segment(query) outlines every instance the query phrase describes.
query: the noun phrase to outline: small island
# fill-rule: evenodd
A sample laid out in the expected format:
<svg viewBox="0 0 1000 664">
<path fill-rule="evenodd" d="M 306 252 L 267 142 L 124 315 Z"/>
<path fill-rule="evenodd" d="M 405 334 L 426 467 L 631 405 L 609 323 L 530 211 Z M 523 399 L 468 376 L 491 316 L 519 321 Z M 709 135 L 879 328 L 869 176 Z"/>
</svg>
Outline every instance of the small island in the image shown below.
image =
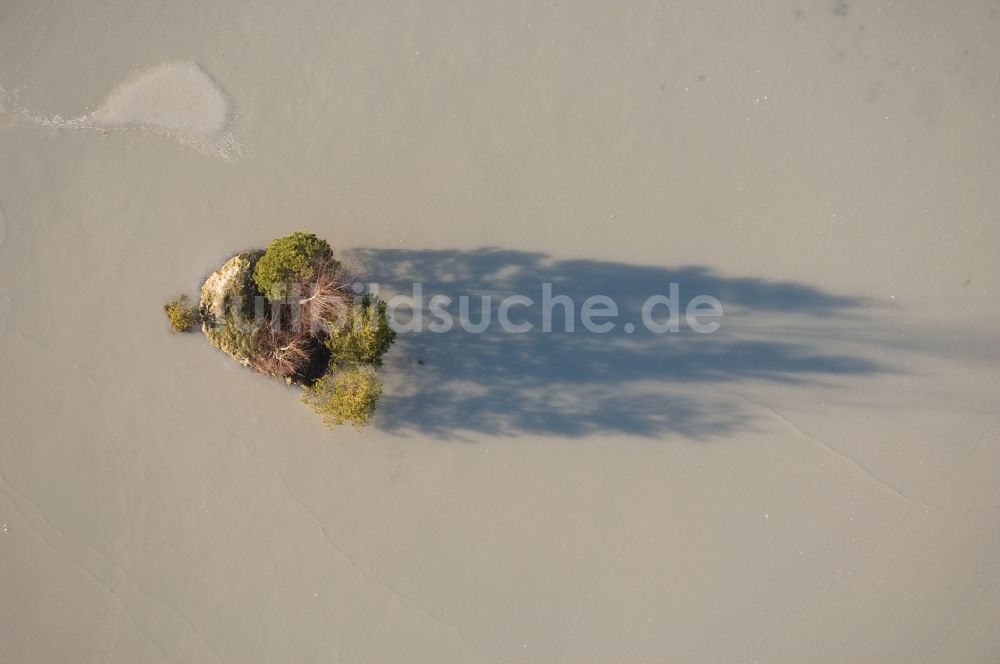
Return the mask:
<svg viewBox="0 0 1000 664">
<path fill-rule="evenodd" d="M 302 401 L 321 416 L 328 427 L 349 423 L 361 426 L 370 422 L 382 389 L 375 372 L 394 340 L 395 332 L 388 326 L 385 302 L 372 294 L 364 294 L 354 278 L 335 257 L 329 244 L 312 233 L 300 231 L 273 240 L 265 250 L 244 251 L 230 258 L 204 281 L 197 305 L 184 295 L 164 306 L 173 331 L 187 332 L 199 325 L 210 343 L 243 365 L 303 388 Z"/>
</svg>

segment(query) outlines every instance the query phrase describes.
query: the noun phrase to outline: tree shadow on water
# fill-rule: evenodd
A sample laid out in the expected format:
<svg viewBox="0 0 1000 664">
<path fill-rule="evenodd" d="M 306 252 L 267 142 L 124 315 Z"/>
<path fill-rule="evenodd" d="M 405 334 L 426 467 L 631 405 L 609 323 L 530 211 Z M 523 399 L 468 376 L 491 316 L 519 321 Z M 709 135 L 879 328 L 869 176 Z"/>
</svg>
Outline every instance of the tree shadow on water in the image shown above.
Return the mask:
<svg viewBox="0 0 1000 664">
<path fill-rule="evenodd" d="M 861 299 L 831 294 L 804 284 L 722 276 L 703 266 L 667 268 L 592 260 L 559 260 L 540 253 L 487 248 L 472 251 L 361 249 L 347 253 L 348 261 L 363 267 L 367 283 L 378 283 L 382 297 L 411 293 L 412 282 L 422 283 L 424 331 L 398 334 L 395 349 L 386 357 L 386 389 L 378 408 L 377 426 L 397 432 L 417 432 L 451 439 L 469 434 L 582 436 L 618 433 L 652 437 L 674 434 L 697 439 L 726 435 L 747 425 L 748 417 L 739 401 L 719 392 L 716 386 L 750 380 L 809 385 L 839 377 L 872 375 L 889 369 L 841 348 L 825 331 L 850 329 L 864 320 Z M 651 295 L 669 295 L 669 284 L 678 283 L 681 331 L 656 334 L 645 328 L 639 312 Z M 683 311 L 696 295 L 712 295 L 723 304 L 726 312 L 716 333 L 698 334 L 684 324 Z M 608 295 L 620 309 L 613 331 L 602 334 L 588 332 L 580 322 L 581 304 L 591 295 Z M 542 283 L 552 283 L 552 295 L 567 295 L 575 304 L 575 331 L 566 332 L 562 306 L 553 308 L 552 332 L 542 332 Z M 515 335 L 497 323 L 499 301 L 514 294 L 528 296 L 536 303 L 510 309 L 511 323 L 531 322 L 533 330 Z M 428 299 L 440 293 L 453 299 L 447 310 L 456 318 L 453 328 L 444 334 L 427 331 L 427 323 L 439 320 L 427 310 Z M 486 313 L 482 296 L 489 296 L 490 327 L 480 333 L 469 333 L 459 326 L 459 297 L 469 295 L 468 320 L 476 324 Z M 663 323 L 667 309 L 660 307 L 655 318 Z M 627 321 L 636 325 L 632 333 L 625 331 Z"/>
</svg>

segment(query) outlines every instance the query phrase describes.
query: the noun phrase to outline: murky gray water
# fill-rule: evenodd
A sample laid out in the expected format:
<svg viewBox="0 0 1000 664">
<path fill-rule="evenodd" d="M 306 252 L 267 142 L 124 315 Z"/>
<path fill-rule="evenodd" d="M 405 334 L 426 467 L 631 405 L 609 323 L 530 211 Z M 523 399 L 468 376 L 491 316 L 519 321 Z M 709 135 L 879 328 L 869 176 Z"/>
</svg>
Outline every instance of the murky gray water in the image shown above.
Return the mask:
<svg viewBox="0 0 1000 664">
<path fill-rule="evenodd" d="M 634 3 L 48 3 L 7 1 L 0 8 L 0 658 L 11 662 L 380 661 L 974 662 L 999 656 L 1000 390 L 997 386 L 999 62 L 997 10 L 988 2 L 953 4 L 791 2 L 733 5 Z M 679 282 L 685 299 L 708 292 L 725 304 L 723 326 L 716 334 L 403 334 L 380 372 L 387 386 L 374 426 L 327 432 L 290 388 L 246 372 L 194 335 L 171 335 L 160 305 L 183 291 L 190 295 L 225 257 L 302 227 L 320 234 L 389 295 L 421 280 L 427 293 L 536 296 L 543 280 L 577 300 L 602 292 L 634 316 L 643 298 Z"/>
</svg>

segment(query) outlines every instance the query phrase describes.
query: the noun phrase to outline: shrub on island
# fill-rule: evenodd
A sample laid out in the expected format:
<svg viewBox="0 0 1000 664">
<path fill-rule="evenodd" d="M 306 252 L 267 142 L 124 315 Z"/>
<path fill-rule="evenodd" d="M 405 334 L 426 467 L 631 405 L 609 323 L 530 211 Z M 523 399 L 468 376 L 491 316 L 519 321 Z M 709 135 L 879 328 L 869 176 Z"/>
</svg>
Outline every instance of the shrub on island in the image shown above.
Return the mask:
<svg viewBox="0 0 1000 664">
<path fill-rule="evenodd" d="M 333 369 L 311 385 L 305 387 L 301 400 L 323 418 L 324 423 L 330 428 L 349 422 L 359 425 L 367 424 L 374 413 L 375 406 L 381 394 L 382 388 L 376 377 L 374 367 L 362 365 Z"/>
<path fill-rule="evenodd" d="M 388 326 L 385 302 L 376 297 L 365 295 L 360 302 L 360 306 L 348 311 L 344 319 L 345 327 L 338 333 L 329 335 L 325 342 L 330 354 L 330 364 L 338 366 L 365 365 L 381 367 L 382 357 L 392 344 L 396 333 Z"/>
<path fill-rule="evenodd" d="M 360 296 L 352 290 L 353 278 L 335 258 L 329 244 L 311 233 L 301 231 L 273 240 L 264 251 L 245 251 L 229 259 L 204 281 L 197 309 L 187 303 L 186 297 L 164 306 L 174 330 L 189 329 L 199 322 L 208 341 L 247 367 L 304 387 L 302 401 L 321 415 L 329 427 L 349 422 L 359 426 L 369 423 L 382 389 L 374 373 L 395 339 L 395 332 L 388 326 L 385 302 L 371 294 Z"/>
<path fill-rule="evenodd" d="M 174 332 L 185 332 L 189 331 L 200 322 L 200 317 L 198 308 L 189 304 L 189 299 L 183 295 L 176 300 L 171 301 L 164 305 L 164 309 L 170 322 L 171 327 Z"/>
</svg>

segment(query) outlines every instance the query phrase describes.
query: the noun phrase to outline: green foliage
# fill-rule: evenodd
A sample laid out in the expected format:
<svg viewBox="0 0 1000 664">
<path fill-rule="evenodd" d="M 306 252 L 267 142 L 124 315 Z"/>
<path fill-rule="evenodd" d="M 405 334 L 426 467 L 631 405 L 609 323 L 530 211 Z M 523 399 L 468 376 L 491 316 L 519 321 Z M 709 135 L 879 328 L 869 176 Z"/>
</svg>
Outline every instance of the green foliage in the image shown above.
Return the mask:
<svg viewBox="0 0 1000 664">
<path fill-rule="evenodd" d="M 171 327 L 174 332 L 187 332 L 201 321 L 198 307 L 190 304 L 187 296 L 182 295 L 179 299 L 171 301 L 164 305 L 164 309 L 170 322 Z"/>
<path fill-rule="evenodd" d="M 382 357 L 388 350 L 394 341 L 396 334 L 388 324 L 386 313 L 386 303 L 376 296 L 366 295 L 360 304 L 352 310 L 341 329 L 333 331 L 325 343 L 331 353 L 330 365 L 359 365 L 366 364 L 378 367 L 382 365 Z"/>
<path fill-rule="evenodd" d="M 329 244 L 310 233 L 301 231 L 273 240 L 265 251 L 249 251 L 233 256 L 205 280 L 197 307 L 190 304 L 184 296 L 164 307 L 175 330 L 187 330 L 199 322 L 208 340 L 240 363 L 266 374 L 305 384 L 302 401 L 321 416 L 329 428 L 348 422 L 360 426 L 370 422 L 383 389 L 374 372 L 396 337 L 388 324 L 386 303 L 372 295 L 353 305 L 350 286 L 354 279 L 334 258 Z M 331 352 L 324 376 L 309 384 L 327 359 L 326 351 Z M 263 294 L 270 302 L 260 301 Z"/>
<path fill-rule="evenodd" d="M 334 368 L 313 384 L 304 388 L 302 401 L 314 411 L 322 416 L 325 425 L 329 428 L 349 422 L 358 426 L 367 425 L 374 413 L 377 401 L 381 395 L 382 387 L 376 378 L 374 369 L 369 366 L 352 368 Z"/>
<path fill-rule="evenodd" d="M 312 276 L 317 265 L 323 262 L 332 261 L 332 251 L 327 242 L 310 233 L 303 231 L 298 231 L 289 235 L 277 238 L 271 242 L 253 270 L 253 280 L 260 292 L 272 300 L 280 299 L 286 295 L 289 283 L 306 279 Z"/>
<path fill-rule="evenodd" d="M 382 357 L 394 341 L 395 333 L 388 325 L 385 302 L 375 296 L 366 296 L 359 305 L 350 310 L 341 329 L 332 331 L 326 343 L 331 353 L 328 373 L 313 384 L 304 388 L 302 401 L 323 417 L 324 423 L 330 428 L 348 422 L 360 426 L 369 423 L 383 388 L 377 379 L 374 368 L 381 365 Z"/>
</svg>

